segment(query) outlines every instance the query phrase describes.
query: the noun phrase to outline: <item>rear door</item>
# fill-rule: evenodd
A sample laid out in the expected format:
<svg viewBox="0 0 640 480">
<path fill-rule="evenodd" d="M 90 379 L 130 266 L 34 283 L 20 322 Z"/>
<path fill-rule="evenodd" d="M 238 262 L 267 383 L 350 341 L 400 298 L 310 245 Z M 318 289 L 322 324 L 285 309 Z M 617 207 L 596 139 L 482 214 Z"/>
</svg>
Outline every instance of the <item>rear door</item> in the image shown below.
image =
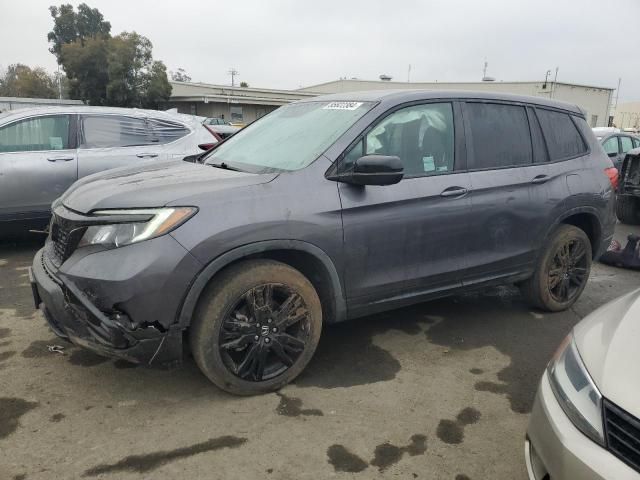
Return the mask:
<svg viewBox="0 0 640 480">
<path fill-rule="evenodd" d="M 78 154 L 78 174 L 79 178 L 101 171 L 124 166 L 129 166 L 147 161 L 162 160 L 166 158 L 163 146 L 153 135 L 149 123 L 145 117 L 137 116 L 93 114 L 80 115 L 80 130 Z"/>
<path fill-rule="evenodd" d="M 464 104 L 465 128 L 467 144 L 469 175 L 472 189 L 471 200 L 471 214 L 468 219 L 470 233 L 467 248 L 467 268 L 463 284 L 479 283 L 497 278 L 522 273 L 533 260 L 535 251 L 532 239 L 544 226 L 545 205 L 547 192 L 543 184 L 547 181 L 545 169 L 534 165 L 534 151 L 527 110 L 524 105 L 486 101 L 469 101 Z"/>
<path fill-rule="evenodd" d="M 190 127 L 177 120 L 150 116 L 147 120 L 152 136 L 152 143 L 162 145 L 167 159 L 178 159 L 182 160 L 185 156 L 204 152 L 204 150 L 197 145 L 202 144 L 210 144 L 217 143 L 215 136 L 202 124 L 195 122 Z"/>
<path fill-rule="evenodd" d="M 350 312 L 354 315 L 374 311 L 392 303 L 398 303 L 437 291 L 460 286 L 464 265 L 465 245 L 468 240 L 467 222 L 470 208 L 468 193 L 470 187 L 468 174 L 464 170 L 464 141 L 461 122 L 457 103 L 448 101 L 412 105 L 395 110 L 369 128 L 367 133 L 355 143 L 339 163 L 341 171 L 348 171 L 356 159 L 365 154 L 396 155 L 403 161 L 405 176 L 398 184 L 383 186 L 361 186 L 339 183 L 338 187 L 343 209 L 343 225 L 345 256 L 345 282 Z"/>
<path fill-rule="evenodd" d="M 619 171 L 622 167 L 622 163 L 628 151 L 634 149 L 634 144 L 632 136 L 620 135 L 620 149 L 621 151 L 619 157 L 618 165 L 614 165 Z"/>
<path fill-rule="evenodd" d="M 21 119 L 0 127 L 0 220 L 12 220 L 44 218 L 50 216 L 50 205 L 58 197 L 77 179 L 77 157 L 75 139 L 75 115 L 61 114 L 59 115 L 44 115 Z"/>
<path fill-rule="evenodd" d="M 619 169 L 621 168 L 621 158 L 624 158 L 621 154 L 619 138 L 616 134 L 606 139 L 603 143 L 603 148 L 607 154 L 611 159 L 615 167 Z"/>
</svg>

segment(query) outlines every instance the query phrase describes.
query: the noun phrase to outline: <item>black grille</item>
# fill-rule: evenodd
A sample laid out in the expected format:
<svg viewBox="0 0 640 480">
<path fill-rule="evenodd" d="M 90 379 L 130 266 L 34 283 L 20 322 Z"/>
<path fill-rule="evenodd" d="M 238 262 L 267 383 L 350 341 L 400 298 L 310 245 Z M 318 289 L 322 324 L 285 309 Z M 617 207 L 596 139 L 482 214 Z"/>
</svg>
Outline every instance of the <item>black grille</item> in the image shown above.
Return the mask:
<svg viewBox="0 0 640 480">
<path fill-rule="evenodd" d="M 608 449 L 616 456 L 638 472 L 640 472 L 640 420 L 631 415 L 605 399 L 604 404 L 605 432 Z"/>
<path fill-rule="evenodd" d="M 49 251 L 52 262 L 58 267 L 70 256 L 76 248 L 86 228 L 58 214 L 54 213 L 50 226 L 50 246 Z"/>
</svg>

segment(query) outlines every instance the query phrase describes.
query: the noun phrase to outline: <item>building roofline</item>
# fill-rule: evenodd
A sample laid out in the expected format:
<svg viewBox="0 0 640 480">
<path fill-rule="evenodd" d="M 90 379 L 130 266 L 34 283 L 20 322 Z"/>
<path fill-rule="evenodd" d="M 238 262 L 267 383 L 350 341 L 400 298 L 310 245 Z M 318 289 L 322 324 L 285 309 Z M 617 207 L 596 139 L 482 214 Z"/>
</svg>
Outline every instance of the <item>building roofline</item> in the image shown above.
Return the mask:
<svg viewBox="0 0 640 480">
<path fill-rule="evenodd" d="M 34 103 L 38 104 L 69 105 L 83 105 L 82 100 L 64 99 L 35 98 L 29 97 L 4 97 L 0 96 L 0 102 L 21 103 L 29 104 Z"/>
<path fill-rule="evenodd" d="M 409 82 L 389 81 L 357 79 L 339 79 L 337 80 L 329 81 L 313 85 L 296 90 L 304 93 L 304 91 L 312 91 L 311 89 L 328 85 L 340 82 L 365 83 L 379 83 L 397 85 L 414 85 L 417 89 L 424 88 L 419 86 L 423 85 L 434 85 L 438 84 L 453 85 L 464 85 L 509 84 L 537 84 L 544 83 L 542 80 L 538 81 L 493 81 L 489 82 L 483 81 L 459 81 L 427 82 Z M 549 80 L 546 84 L 564 85 L 569 86 L 613 91 L 615 88 L 582 84 L 566 82 L 556 82 Z"/>
<path fill-rule="evenodd" d="M 188 82 L 170 81 L 171 84 L 174 84 L 188 86 L 227 90 L 235 92 L 251 92 L 255 93 L 260 92 L 275 94 L 293 95 L 312 96 L 314 94 L 295 90 L 271 89 L 266 88 L 244 87 L 232 87 L 228 85 L 211 84 L 198 82 Z M 188 95 L 191 96 L 198 96 L 196 95 Z"/>
</svg>

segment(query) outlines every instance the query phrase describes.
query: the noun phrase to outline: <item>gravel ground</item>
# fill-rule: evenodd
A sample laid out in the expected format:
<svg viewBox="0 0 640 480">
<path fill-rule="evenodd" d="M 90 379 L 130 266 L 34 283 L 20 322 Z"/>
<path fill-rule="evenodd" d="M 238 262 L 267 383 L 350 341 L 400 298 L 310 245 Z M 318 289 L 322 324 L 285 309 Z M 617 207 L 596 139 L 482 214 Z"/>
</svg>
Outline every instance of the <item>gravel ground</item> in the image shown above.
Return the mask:
<svg viewBox="0 0 640 480">
<path fill-rule="evenodd" d="M 514 289 L 506 287 L 427 303 L 326 328 L 318 352 L 301 378 L 280 392 L 252 398 L 236 398 L 219 391 L 202 376 L 191 359 L 180 369 L 172 371 L 149 370 L 101 357 L 67 345 L 63 354 L 48 351 L 47 345 L 65 345 L 48 330 L 40 313 L 33 309 L 27 269 L 38 245 L 23 243 L 0 245 L 0 479 L 154 478 L 254 479 L 390 478 L 524 480 L 523 439 L 538 380 L 553 350 L 576 322 L 598 306 L 640 285 L 640 273 L 595 264 L 587 289 L 571 311 L 546 315 L 528 308 Z M 627 234 L 640 229 L 619 225 L 616 237 L 623 242 Z"/>
</svg>

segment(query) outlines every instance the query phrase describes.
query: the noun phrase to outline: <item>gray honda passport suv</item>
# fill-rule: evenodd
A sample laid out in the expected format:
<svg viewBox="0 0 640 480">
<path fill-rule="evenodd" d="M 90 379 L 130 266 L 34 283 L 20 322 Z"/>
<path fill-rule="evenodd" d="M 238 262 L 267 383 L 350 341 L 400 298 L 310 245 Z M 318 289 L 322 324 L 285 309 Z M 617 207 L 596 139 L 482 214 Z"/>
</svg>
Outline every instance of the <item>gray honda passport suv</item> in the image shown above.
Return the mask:
<svg viewBox="0 0 640 480">
<path fill-rule="evenodd" d="M 592 262 L 609 244 L 614 228 L 614 186 L 618 175 L 577 107 L 545 99 L 469 92 L 382 91 L 322 96 L 281 107 L 215 147 L 199 163 L 157 164 L 114 170 L 79 179 L 54 205 L 49 238 L 34 259 L 31 274 L 35 302 L 56 334 L 99 353 L 149 365 L 177 365 L 187 342 L 200 369 L 220 388 L 239 395 L 273 391 L 290 382 L 304 369 L 316 349 L 323 325 L 493 284 L 516 283 L 533 306 L 553 312 L 571 307 L 585 287 Z"/>
</svg>

